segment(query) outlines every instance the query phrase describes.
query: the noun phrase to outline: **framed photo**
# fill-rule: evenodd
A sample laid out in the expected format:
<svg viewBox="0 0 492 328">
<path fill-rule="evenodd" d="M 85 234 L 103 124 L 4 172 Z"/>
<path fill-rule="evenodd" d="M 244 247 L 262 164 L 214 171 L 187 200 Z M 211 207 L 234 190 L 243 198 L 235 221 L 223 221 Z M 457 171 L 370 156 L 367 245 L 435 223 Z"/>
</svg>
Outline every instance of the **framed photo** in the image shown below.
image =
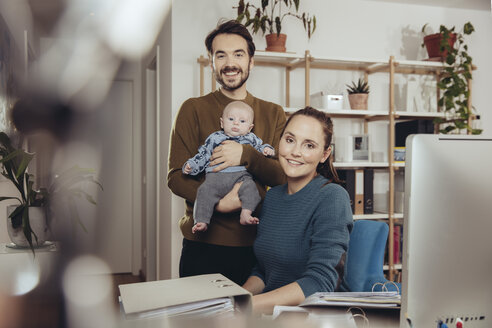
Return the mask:
<svg viewBox="0 0 492 328">
<path fill-rule="evenodd" d="M 352 146 L 352 157 L 353 161 L 370 161 L 370 157 L 369 136 L 368 134 L 364 134 L 360 135 L 355 135 L 351 136 L 352 140 L 351 144 Z"/>
</svg>

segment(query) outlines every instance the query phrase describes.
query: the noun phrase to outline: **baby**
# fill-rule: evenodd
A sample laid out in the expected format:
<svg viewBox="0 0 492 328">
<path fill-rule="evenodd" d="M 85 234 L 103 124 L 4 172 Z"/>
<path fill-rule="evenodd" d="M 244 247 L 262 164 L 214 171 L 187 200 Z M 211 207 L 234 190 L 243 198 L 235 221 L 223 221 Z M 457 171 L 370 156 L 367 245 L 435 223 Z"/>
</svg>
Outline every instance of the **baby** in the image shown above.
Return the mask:
<svg viewBox="0 0 492 328">
<path fill-rule="evenodd" d="M 241 101 L 233 101 L 224 108 L 220 122 L 222 130 L 213 133 L 208 136 L 204 145 L 200 146 L 196 155 L 184 164 L 182 170 L 184 174 L 196 175 L 205 170 L 206 178 L 204 182 L 198 189 L 194 209 L 194 225 L 191 232 L 206 231 L 214 210 L 215 205 L 232 189 L 235 184 L 242 181 L 238 194 L 242 204 L 242 209 L 240 215 L 240 223 L 244 225 L 253 224 L 258 224 L 259 219 L 251 215 L 261 200 L 255 182 L 244 166 L 232 166 L 217 172 L 212 172 L 214 167 L 208 166 L 213 149 L 226 140 L 232 140 L 242 144 L 249 144 L 266 156 L 273 156 L 275 152 L 273 147 L 267 144 L 262 144 L 262 140 L 252 132 L 254 115 L 253 108 Z"/>
</svg>

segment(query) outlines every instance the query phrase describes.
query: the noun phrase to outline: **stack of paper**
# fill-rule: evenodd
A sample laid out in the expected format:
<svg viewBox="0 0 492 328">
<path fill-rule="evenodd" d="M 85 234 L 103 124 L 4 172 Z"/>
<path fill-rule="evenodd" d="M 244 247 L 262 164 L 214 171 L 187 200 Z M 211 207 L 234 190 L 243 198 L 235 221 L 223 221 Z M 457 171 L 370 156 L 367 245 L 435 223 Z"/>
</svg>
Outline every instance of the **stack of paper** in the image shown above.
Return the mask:
<svg viewBox="0 0 492 328">
<path fill-rule="evenodd" d="M 170 306 L 153 310 L 131 313 L 124 313 L 126 319 L 137 319 L 152 318 L 164 316 L 168 316 L 171 317 L 183 315 L 190 316 L 197 316 L 204 317 L 217 315 L 232 314 L 234 311 L 234 306 L 231 298 L 221 298 L 217 299 L 214 299 L 203 301 L 189 303 L 181 305 Z"/>
<path fill-rule="evenodd" d="M 366 308 L 399 308 L 401 301 L 401 296 L 396 292 L 323 292 L 319 293 L 316 293 L 308 297 L 298 306 L 356 306 Z"/>
</svg>

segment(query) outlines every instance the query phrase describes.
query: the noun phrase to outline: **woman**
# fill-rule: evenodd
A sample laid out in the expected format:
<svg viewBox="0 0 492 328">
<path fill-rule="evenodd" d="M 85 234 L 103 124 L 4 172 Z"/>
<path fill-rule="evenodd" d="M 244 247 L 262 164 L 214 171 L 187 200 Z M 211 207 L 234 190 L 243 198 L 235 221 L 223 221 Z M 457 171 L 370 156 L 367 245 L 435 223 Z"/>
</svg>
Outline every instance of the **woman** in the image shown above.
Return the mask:
<svg viewBox="0 0 492 328">
<path fill-rule="evenodd" d="M 334 291 L 337 285 L 338 275 L 335 268 L 348 248 L 349 236 L 353 223 L 349 197 L 345 189 L 333 182 L 340 182 L 332 163 L 330 143 L 332 139 L 333 127 L 331 120 L 326 114 L 310 107 L 306 107 L 294 113 L 286 123 L 279 145 L 279 162 L 287 177 L 287 184 L 275 187 L 268 191 L 262 209 L 254 249 L 258 262 L 251 275 L 243 287 L 253 294 L 253 311 L 257 313 L 272 313 L 274 305 L 297 305 L 314 292 Z"/>
</svg>

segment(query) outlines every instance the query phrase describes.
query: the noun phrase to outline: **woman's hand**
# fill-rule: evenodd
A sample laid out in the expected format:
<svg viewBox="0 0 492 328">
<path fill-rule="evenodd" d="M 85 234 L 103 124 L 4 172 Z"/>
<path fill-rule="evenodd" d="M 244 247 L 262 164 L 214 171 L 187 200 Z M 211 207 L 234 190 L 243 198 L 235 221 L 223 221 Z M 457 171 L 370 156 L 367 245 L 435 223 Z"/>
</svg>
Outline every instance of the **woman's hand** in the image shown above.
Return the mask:
<svg viewBox="0 0 492 328">
<path fill-rule="evenodd" d="M 303 292 L 301 288 L 297 282 L 294 282 L 287 285 L 271 291 L 262 294 L 254 295 L 252 299 L 253 313 L 258 314 L 272 314 L 275 305 L 296 306 L 303 301 L 304 301 L 305 297 Z"/>
<path fill-rule="evenodd" d="M 224 196 L 217 204 L 215 208 L 216 211 L 224 213 L 228 213 L 236 211 L 242 208 L 242 204 L 238 196 L 238 192 L 242 184 L 242 180 L 241 182 L 235 184 L 234 186 L 229 193 Z"/>
<path fill-rule="evenodd" d="M 263 280 L 261 279 L 257 276 L 250 276 L 247 281 L 246 281 L 242 287 L 247 290 L 252 294 L 254 295 L 258 294 L 262 292 L 265 286 Z"/>
</svg>

